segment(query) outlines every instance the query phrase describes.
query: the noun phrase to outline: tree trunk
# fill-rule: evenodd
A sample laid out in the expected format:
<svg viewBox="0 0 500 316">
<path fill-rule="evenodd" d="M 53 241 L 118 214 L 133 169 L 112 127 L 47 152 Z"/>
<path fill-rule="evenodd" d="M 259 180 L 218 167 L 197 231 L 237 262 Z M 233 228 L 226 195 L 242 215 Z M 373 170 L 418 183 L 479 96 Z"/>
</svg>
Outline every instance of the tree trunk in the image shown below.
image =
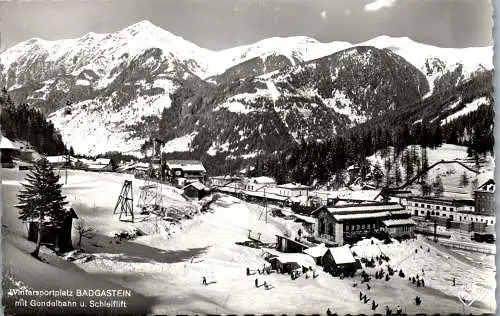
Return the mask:
<svg viewBox="0 0 500 316">
<path fill-rule="evenodd" d="M 33 257 L 39 258 L 39 252 L 41 244 L 42 234 L 43 228 L 43 224 L 42 220 L 43 216 L 40 216 L 39 222 L 38 225 L 38 233 L 36 246 L 35 250 L 31 253 Z"/>
</svg>

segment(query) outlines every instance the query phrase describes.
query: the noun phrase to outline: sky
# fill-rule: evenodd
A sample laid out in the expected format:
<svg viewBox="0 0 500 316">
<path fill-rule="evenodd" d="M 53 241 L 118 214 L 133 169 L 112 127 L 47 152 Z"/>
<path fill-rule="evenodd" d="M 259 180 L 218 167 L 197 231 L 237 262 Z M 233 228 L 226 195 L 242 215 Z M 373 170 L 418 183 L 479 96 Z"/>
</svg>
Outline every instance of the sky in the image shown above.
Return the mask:
<svg viewBox="0 0 500 316">
<path fill-rule="evenodd" d="M 265 38 L 277 36 L 309 36 L 323 42 L 340 41 L 359 43 L 381 35 L 406 36 L 418 42 L 444 47 L 492 46 L 493 8 L 490 0 L 29 0 L 0 0 L 0 51 L 34 37 L 50 40 L 81 37 L 89 32 L 102 33 L 116 32 L 139 21 L 146 20 L 202 47 L 217 50 L 252 43 Z"/>
</svg>

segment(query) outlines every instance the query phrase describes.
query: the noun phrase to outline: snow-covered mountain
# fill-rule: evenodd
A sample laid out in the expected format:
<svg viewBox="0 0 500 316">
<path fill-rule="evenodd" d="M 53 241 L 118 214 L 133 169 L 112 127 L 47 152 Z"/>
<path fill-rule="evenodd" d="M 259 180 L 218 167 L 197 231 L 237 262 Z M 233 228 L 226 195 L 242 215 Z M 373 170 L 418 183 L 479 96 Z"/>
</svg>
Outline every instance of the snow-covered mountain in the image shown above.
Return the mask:
<svg viewBox="0 0 500 316">
<path fill-rule="evenodd" d="M 402 104 L 414 101 L 465 82 L 480 72 L 492 70 L 492 47 L 454 49 L 440 48 L 415 42 L 407 38 L 380 37 L 355 45 L 345 42 L 322 43 L 308 37 L 269 38 L 252 44 L 219 51 L 203 49 L 144 20 L 115 33 L 105 34 L 90 33 L 80 38 L 52 41 L 33 39 L 9 48 L 0 54 L 0 85 L 5 86 L 15 101 L 29 103 L 42 109 L 60 130 L 64 140 L 79 153 L 96 154 L 114 150 L 137 153 L 144 141 L 157 131 L 162 111 L 170 108 L 173 100 L 179 113 L 174 114 L 165 129 L 180 128 L 175 131 L 166 131 L 169 140 L 182 139 L 183 148 L 206 147 L 207 141 L 200 142 L 200 137 L 208 137 L 201 125 L 219 117 L 210 111 L 238 113 L 238 120 L 245 120 L 259 112 L 262 116 L 258 125 L 247 124 L 246 130 L 259 131 L 277 131 L 287 139 L 292 140 L 305 136 L 322 138 L 337 130 L 364 121 Z M 227 133 L 215 133 L 207 152 L 214 153 L 220 148 L 229 148 L 229 138 L 244 138 L 237 124 L 223 128 Z M 248 155 L 258 149 L 253 143 L 245 145 Z"/>
</svg>

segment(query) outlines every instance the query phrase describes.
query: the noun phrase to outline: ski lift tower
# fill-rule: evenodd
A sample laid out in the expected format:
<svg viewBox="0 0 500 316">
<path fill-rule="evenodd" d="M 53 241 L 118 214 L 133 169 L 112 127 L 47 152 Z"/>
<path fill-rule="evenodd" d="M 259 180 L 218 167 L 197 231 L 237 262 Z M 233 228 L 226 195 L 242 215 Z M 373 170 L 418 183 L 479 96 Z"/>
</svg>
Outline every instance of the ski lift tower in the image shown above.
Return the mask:
<svg viewBox="0 0 500 316">
<path fill-rule="evenodd" d="M 161 157 L 161 153 L 157 153 L 161 147 L 162 141 L 157 138 L 153 139 L 153 148 L 148 170 L 145 177 L 144 185 L 140 187 L 140 193 L 138 201 L 138 206 L 144 209 L 150 206 L 155 210 L 161 208 L 162 204 L 162 186 L 163 176 L 161 171 L 162 165 Z M 155 162 L 159 162 L 160 164 L 159 177 L 156 177 L 154 167 Z M 158 154 L 161 158 L 156 158 Z"/>
</svg>

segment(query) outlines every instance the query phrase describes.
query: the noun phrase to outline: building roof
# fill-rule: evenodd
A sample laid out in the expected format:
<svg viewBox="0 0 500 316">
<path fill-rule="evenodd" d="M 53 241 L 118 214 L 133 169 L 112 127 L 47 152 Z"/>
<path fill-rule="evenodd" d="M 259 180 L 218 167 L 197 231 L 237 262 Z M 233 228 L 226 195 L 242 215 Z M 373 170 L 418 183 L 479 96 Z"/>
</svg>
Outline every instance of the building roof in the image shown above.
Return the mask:
<svg viewBox="0 0 500 316">
<path fill-rule="evenodd" d="M 0 149 L 7 149 L 14 150 L 18 150 L 18 148 L 14 145 L 12 141 L 11 141 L 7 138 L 3 136 L 1 136 L 0 141 Z"/>
<path fill-rule="evenodd" d="M 65 163 L 67 160 L 67 156 L 60 155 L 58 156 L 48 156 L 44 157 L 48 160 L 48 162 L 53 164 L 54 163 Z"/>
<path fill-rule="evenodd" d="M 489 179 L 489 180 L 479 186 L 477 191 L 494 192 L 495 190 L 495 183 L 494 179 Z"/>
<path fill-rule="evenodd" d="M 103 165 L 107 165 L 111 163 L 111 159 L 107 158 L 99 158 L 95 160 L 95 163 L 98 164 Z"/>
<path fill-rule="evenodd" d="M 331 254 L 336 264 L 340 264 L 355 263 L 355 260 L 352 254 L 352 253 L 348 247 L 344 246 L 345 247 L 338 247 L 328 248 L 328 250 Z"/>
<path fill-rule="evenodd" d="M 312 267 L 316 266 L 316 264 L 312 257 L 308 255 L 299 253 L 284 253 L 279 255 L 276 259 L 280 262 L 284 264 L 285 263 L 296 263 L 303 267 Z"/>
<path fill-rule="evenodd" d="M 320 257 L 324 256 L 328 249 L 325 245 L 324 243 L 313 247 L 309 248 L 303 251 L 306 254 L 314 258 Z"/>
<path fill-rule="evenodd" d="M 406 199 L 409 201 L 421 202 L 432 203 L 438 203 L 455 206 L 466 205 L 474 205 L 474 200 L 470 199 L 459 199 L 443 197 L 427 197 L 419 196 L 417 197 L 407 197 Z"/>
<path fill-rule="evenodd" d="M 384 212 L 370 213 L 365 213 L 345 214 L 333 214 L 333 218 L 334 217 L 336 221 L 340 221 L 356 219 L 373 218 L 379 218 L 386 217 L 390 215 L 390 212 L 386 211 L 382 211 Z"/>
<path fill-rule="evenodd" d="M 311 186 L 302 185 L 302 184 L 291 183 L 287 183 L 287 184 L 278 185 L 277 187 L 286 189 L 295 190 L 304 190 L 311 189 Z"/>
<path fill-rule="evenodd" d="M 387 227 L 396 226 L 417 225 L 416 224 L 412 219 L 388 219 L 390 220 L 385 220 L 381 222 Z"/>
<path fill-rule="evenodd" d="M 249 178 L 246 180 L 253 183 L 262 184 L 275 184 L 275 180 L 274 179 L 269 177 L 261 176 L 262 177 L 257 177 Z"/>
<path fill-rule="evenodd" d="M 186 188 L 191 186 L 200 191 L 206 190 L 210 190 L 205 185 L 197 181 L 190 183 L 186 185 L 183 189 L 187 189 Z"/>
<path fill-rule="evenodd" d="M 206 172 L 206 170 L 203 165 L 201 161 L 193 160 L 168 160 L 167 159 L 166 164 L 169 169 L 180 169 L 184 171 L 199 172 Z"/>
<path fill-rule="evenodd" d="M 400 204 L 396 203 L 366 203 L 364 204 L 359 204 L 343 205 L 339 207 L 333 206 L 335 207 L 328 207 L 327 209 L 330 213 L 335 214 L 341 213 L 370 212 L 393 211 L 403 210 L 404 209 Z"/>
</svg>

